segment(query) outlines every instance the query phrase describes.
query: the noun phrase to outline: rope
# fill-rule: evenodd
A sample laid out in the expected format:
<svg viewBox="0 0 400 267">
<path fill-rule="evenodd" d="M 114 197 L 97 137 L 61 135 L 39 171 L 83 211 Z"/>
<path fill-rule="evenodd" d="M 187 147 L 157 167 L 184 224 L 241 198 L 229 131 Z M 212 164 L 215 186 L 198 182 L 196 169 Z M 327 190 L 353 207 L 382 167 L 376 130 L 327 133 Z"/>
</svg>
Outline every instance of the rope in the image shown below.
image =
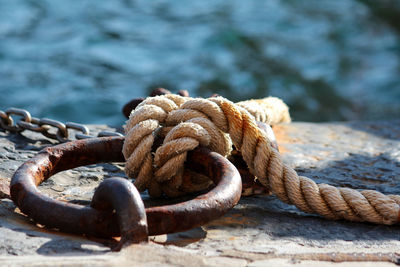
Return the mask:
<svg viewBox="0 0 400 267">
<path fill-rule="evenodd" d="M 283 122 L 289 122 L 290 118 L 287 106 L 280 100 L 276 98 L 268 98 L 260 100 L 250 100 L 235 104 L 221 97 L 217 97 L 206 99 L 179 97 L 175 95 L 166 95 L 146 99 L 133 111 L 125 128 L 127 135 L 123 150 L 124 155 L 127 160 L 126 173 L 131 177 L 136 177 L 135 184 L 141 192 L 147 188 L 151 196 L 158 196 L 164 193 L 169 196 L 184 194 L 183 187 L 187 188 L 188 175 L 184 168 L 187 152 L 199 146 L 205 146 L 226 156 L 231 152 L 231 142 L 239 150 L 251 173 L 255 175 L 257 179 L 281 200 L 286 203 L 294 205 L 301 210 L 308 213 L 315 213 L 330 219 L 344 219 L 352 221 L 364 221 L 381 224 L 392 224 L 400 222 L 400 196 L 394 195 L 387 195 L 371 190 L 358 191 L 350 188 L 338 188 L 325 184 L 317 184 L 312 180 L 306 177 L 298 176 L 294 169 L 284 164 L 278 151 L 272 147 L 265 133 L 257 127 L 256 120 L 273 124 Z M 156 137 L 163 139 L 162 145 L 157 148 L 152 156 L 152 148 Z M 203 188 L 199 185 L 196 189 Z"/>
</svg>

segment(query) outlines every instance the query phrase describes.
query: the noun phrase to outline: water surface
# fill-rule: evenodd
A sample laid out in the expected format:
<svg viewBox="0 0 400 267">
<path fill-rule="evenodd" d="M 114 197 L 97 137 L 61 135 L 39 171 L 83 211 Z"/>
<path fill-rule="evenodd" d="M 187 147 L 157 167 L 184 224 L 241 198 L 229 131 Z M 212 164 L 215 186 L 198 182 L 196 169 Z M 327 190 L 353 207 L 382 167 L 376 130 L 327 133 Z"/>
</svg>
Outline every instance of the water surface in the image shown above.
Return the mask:
<svg viewBox="0 0 400 267">
<path fill-rule="evenodd" d="M 120 112 L 122 105 L 132 98 L 145 95 L 155 87 L 164 87 L 171 90 L 188 89 L 192 95 L 203 96 L 218 93 L 235 101 L 272 95 L 280 97 L 289 105 L 294 119 L 310 121 L 387 119 L 400 117 L 400 41 L 400 2 L 394 0 L 377 3 L 369 0 L 346 0 L 336 1 L 320 0 L 298 1 L 292 0 L 204 1 L 98 1 L 94 0 L 66 1 L 0 0 L 0 110 L 12 106 L 29 109 L 34 116 L 86 123 L 122 124 L 124 119 Z"/>
</svg>

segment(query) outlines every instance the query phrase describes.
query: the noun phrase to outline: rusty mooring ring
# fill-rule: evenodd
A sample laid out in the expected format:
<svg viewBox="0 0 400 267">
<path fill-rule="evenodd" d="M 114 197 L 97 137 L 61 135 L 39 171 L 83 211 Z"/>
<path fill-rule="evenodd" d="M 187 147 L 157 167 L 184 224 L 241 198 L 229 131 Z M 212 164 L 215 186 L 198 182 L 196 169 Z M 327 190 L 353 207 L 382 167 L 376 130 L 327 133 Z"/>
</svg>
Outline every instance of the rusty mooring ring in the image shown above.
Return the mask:
<svg viewBox="0 0 400 267">
<path fill-rule="evenodd" d="M 120 219 L 125 217 L 112 212 L 114 203 L 110 203 L 110 198 L 113 193 L 106 190 L 102 193 L 96 191 L 94 198 L 90 207 L 59 201 L 46 196 L 39 191 L 37 186 L 57 172 L 81 166 L 104 162 L 123 162 L 124 158 L 122 154 L 123 137 L 103 137 L 74 141 L 43 149 L 34 157 L 20 166 L 12 178 L 10 188 L 11 198 L 21 211 L 36 222 L 51 228 L 55 228 L 67 232 L 99 237 L 111 237 L 120 236 L 123 231 Z M 227 159 L 216 153 L 204 148 L 198 148 L 192 152 L 188 153 L 187 167 L 207 175 L 213 180 L 216 185 L 212 190 L 191 200 L 176 204 L 149 208 L 145 209 L 149 235 L 156 235 L 184 231 L 204 224 L 224 214 L 239 201 L 241 194 L 241 179 L 237 170 Z M 117 199 L 116 203 L 123 206 L 124 200 Z M 104 206 L 100 205 L 102 198 L 106 201 Z M 104 187 L 113 188 L 112 182 Z M 125 187 L 126 192 L 132 190 Z M 145 238 L 141 237 L 139 239 L 147 239 L 147 232 Z M 141 218 L 140 211 L 137 218 Z M 131 210 L 128 208 L 121 211 Z"/>
</svg>

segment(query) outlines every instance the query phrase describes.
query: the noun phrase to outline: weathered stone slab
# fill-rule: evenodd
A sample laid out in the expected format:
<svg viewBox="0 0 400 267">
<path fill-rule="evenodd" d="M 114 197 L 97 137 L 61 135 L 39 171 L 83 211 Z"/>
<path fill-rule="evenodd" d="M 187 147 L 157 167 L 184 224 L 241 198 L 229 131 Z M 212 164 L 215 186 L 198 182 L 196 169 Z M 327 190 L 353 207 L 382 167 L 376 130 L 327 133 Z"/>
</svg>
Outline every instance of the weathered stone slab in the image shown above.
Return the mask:
<svg viewBox="0 0 400 267">
<path fill-rule="evenodd" d="M 242 198 L 239 204 L 225 216 L 201 227 L 182 233 L 152 237 L 149 244 L 132 246 L 118 253 L 113 253 L 98 240 L 89 240 L 83 237 L 61 233 L 36 226 L 16 210 L 14 204 L 6 198 L 10 178 L 19 165 L 34 155 L 42 148 L 55 143 L 33 133 L 25 133 L 21 136 L 0 132 L 0 237 L 0 265 L 59 265 L 106 266 L 118 264 L 125 265 L 137 264 L 147 266 L 226 266 L 305 265 L 329 265 L 331 260 L 340 260 L 343 255 L 357 257 L 363 253 L 372 260 L 381 259 L 380 265 L 389 265 L 388 261 L 399 261 L 400 225 L 388 226 L 327 220 L 315 215 L 307 214 L 281 202 L 273 196 L 263 195 Z M 312 178 L 317 182 L 362 189 L 374 189 L 389 194 L 400 194 L 400 120 L 383 122 L 315 123 L 294 123 L 274 127 L 284 160 L 302 175 Z M 102 180 L 112 176 L 123 176 L 123 164 L 98 164 L 100 165 L 82 167 L 60 173 L 40 186 L 40 190 L 52 197 L 85 204 L 91 197 L 95 188 Z M 92 126 L 92 131 L 102 128 Z"/>
</svg>

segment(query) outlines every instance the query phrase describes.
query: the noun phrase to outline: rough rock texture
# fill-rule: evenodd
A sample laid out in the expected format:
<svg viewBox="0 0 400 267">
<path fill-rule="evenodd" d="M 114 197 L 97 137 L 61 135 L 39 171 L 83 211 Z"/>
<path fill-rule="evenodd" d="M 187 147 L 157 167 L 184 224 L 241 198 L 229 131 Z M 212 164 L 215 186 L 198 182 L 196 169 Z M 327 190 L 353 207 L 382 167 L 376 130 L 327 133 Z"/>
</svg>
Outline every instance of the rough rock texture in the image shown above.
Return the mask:
<svg viewBox="0 0 400 267">
<path fill-rule="evenodd" d="M 298 265 L 311 266 L 330 265 L 334 261 L 357 260 L 380 260 L 377 264 L 369 261 L 368 265 L 391 265 L 395 262 L 399 263 L 400 225 L 387 226 L 326 220 L 317 216 L 303 213 L 291 206 L 282 203 L 273 196 L 263 195 L 242 198 L 239 204 L 225 216 L 206 225 L 183 233 L 151 237 L 150 244 L 130 246 L 117 254 L 102 244 L 106 240 L 89 240 L 83 237 L 61 233 L 37 226 L 19 212 L 7 197 L 10 178 L 19 165 L 34 155 L 40 148 L 57 143 L 34 133 L 25 132 L 21 136 L 0 132 L 0 250 L 0 265 L 17 266 L 26 265 L 55 266 L 60 265 L 83 266 L 137 265 L 144 266 L 233 266 Z M 302 175 L 310 177 L 319 182 L 362 189 L 375 189 L 388 194 L 400 194 L 400 120 L 383 122 L 317 123 L 294 123 L 274 127 L 284 160 Z M 84 204 L 90 199 L 96 186 L 104 179 L 111 176 L 123 176 L 123 164 L 101 164 L 99 165 L 82 167 L 60 173 L 40 186 L 40 190 L 52 197 Z M 95 131 L 105 127 L 91 126 Z M 339 265 L 349 265 L 353 263 L 345 262 Z"/>
</svg>

